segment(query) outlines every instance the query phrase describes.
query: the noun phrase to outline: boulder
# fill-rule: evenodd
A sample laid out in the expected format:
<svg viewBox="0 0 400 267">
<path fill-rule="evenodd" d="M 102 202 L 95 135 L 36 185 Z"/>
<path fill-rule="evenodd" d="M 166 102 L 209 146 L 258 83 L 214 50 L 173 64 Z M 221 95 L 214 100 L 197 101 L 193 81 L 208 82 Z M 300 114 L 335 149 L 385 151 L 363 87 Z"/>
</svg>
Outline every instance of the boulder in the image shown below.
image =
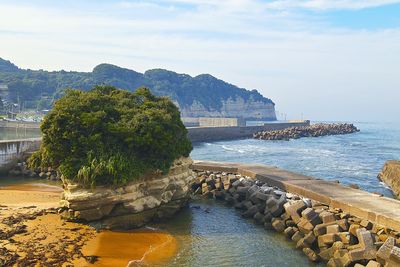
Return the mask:
<svg viewBox="0 0 400 267">
<path fill-rule="evenodd" d="M 397 197 L 400 198 L 400 161 L 391 160 L 386 162 L 381 172 L 378 176 L 379 181 L 380 180 L 389 186 Z"/>
</svg>

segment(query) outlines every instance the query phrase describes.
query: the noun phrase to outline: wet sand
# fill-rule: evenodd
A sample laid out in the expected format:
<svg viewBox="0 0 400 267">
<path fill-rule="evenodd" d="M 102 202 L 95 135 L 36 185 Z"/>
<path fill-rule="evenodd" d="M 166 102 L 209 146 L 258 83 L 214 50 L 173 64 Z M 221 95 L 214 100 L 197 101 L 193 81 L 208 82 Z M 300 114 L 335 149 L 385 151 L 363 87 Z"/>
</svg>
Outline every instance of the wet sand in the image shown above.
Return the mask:
<svg viewBox="0 0 400 267">
<path fill-rule="evenodd" d="M 61 188 L 44 184 L 37 183 L 35 184 L 17 184 L 0 189 L 0 266 L 126 266 L 131 262 L 131 266 L 135 266 L 139 263 L 154 264 L 166 261 L 176 253 L 177 245 L 174 237 L 166 233 L 143 230 L 139 230 L 127 232 L 113 232 L 109 231 L 97 232 L 95 228 L 88 225 L 63 221 L 57 211 L 61 197 Z"/>
<path fill-rule="evenodd" d="M 2 186 L 0 186 L 0 190 L 10 190 L 27 191 L 46 192 L 51 192 L 62 193 L 63 189 L 59 186 L 46 184 L 44 183 L 28 183 L 24 184 L 17 184 Z"/>
<path fill-rule="evenodd" d="M 175 238 L 167 233 L 153 231 L 139 230 L 127 232 L 115 232 L 107 231 L 101 232 L 97 235 L 84 246 L 82 251 L 84 255 L 95 255 L 100 257 L 97 262 L 90 266 L 97 266 L 101 267 L 110 266 L 118 267 L 133 266 L 140 264 L 150 265 L 155 264 L 159 264 L 166 261 L 170 258 L 175 255 L 177 248 L 177 243 Z"/>
</svg>

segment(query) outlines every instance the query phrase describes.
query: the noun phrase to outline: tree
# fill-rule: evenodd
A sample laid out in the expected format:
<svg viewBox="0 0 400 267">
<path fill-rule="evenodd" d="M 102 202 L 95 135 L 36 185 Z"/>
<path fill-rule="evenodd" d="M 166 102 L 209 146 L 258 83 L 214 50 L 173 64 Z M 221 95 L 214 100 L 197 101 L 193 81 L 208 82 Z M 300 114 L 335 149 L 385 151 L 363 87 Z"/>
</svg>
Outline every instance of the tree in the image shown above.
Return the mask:
<svg viewBox="0 0 400 267">
<path fill-rule="evenodd" d="M 147 88 L 140 88 L 133 93 L 108 86 L 96 86 L 88 92 L 68 89 L 63 97 L 55 102 L 53 109 L 46 115 L 41 125 L 43 140 L 40 150 L 31 157 L 29 163 L 31 167 L 50 167 L 57 168 L 65 179 L 77 182 L 85 186 L 106 185 L 120 185 L 158 171 L 167 172 L 171 166 L 174 160 L 182 156 L 188 156 L 192 149 L 191 143 L 187 136 L 187 131 L 181 120 L 179 110 L 167 97 L 157 97 L 151 94 Z"/>
</svg>

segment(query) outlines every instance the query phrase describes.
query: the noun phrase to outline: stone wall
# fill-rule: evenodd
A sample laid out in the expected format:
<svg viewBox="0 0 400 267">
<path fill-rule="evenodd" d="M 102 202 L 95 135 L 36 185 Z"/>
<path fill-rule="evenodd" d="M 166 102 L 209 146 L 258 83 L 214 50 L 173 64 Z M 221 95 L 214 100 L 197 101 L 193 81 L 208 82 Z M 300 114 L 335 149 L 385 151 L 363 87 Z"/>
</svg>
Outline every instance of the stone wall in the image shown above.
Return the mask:
<svg viewBox="0 0 400 267">
<path fill-rule="evenodd" d="M 65 209 L 63 216 L 71 220 L 77 220 L 97 223 L 100 228 L 105 228 L 109 229 L 118 228 L 122 228 L 126 229 L 140 227 L 150 221 L 170 217 L 178 210 L 185 205 L 190 197 L 190 187 L 193 182 L 194 177 L 190 167 L 193 161 L 189 158 L 182 158 L 175 161 L 168 174 L 149 177 L 141 181 L 133 182 L 121 187 L 114 188 L 99 186 L 94 189 L 85 189 L 73 184 L 65 183 L 65 190 L 63 196 L 62 205 Z"/>
<path fill-rule="evenodd" d="M 22 160 L 26 157 L 28 153 L 38 150 L 41 142 L 41 138 L 31 138 L 33 139 L 15 140 L 6 140 L 4 141 L 0 140 L 0 172 L 6 172 L 11 169 L 16 165 L 18 161 Z"/>
<path fill-rule="evenodd" d="M 378 178 L 390 187 L 395 195 L 399 198 L 400 198 L 400 161 L 391 160 L 386 162 L 381 172 L 378 176 Z"/>
</svg>

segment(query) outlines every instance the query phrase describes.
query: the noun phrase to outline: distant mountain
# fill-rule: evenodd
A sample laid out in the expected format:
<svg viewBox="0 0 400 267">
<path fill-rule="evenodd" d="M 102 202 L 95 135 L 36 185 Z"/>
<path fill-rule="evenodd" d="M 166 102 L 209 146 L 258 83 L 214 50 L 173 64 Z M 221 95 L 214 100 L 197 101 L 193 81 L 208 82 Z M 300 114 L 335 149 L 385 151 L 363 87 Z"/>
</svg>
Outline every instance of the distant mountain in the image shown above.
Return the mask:
<svg viewBox="0 0 400 267">
<path fill-rule="evenodd" d="M 51 72 L 40 70 L 30 70 L 20 69 L 10 62 L 0 58 L 0 84 L 7 85 L 9 89 L 9 98 L 15 102 L 25 103 L 25 107 L 35 107 L 39 104 L 49 106 L 52 100 L 60 97 L 66 88 L 74 88 L 86 90 L 97 84 L 107 84 L 132 91 L 141 86 L 145 86 L 149 88 L 157 95 L 169 96 L 180 109 L 183 117 L 242 117 L 250 119 L 276 120 L 273 100 L 264 97 L 256 90 L 249 91 L 225 82 L 208 74 L 204 74 L 193 77 L 186 74 L 180 74 L 162 69 L 147 70 L 144 74 L 109 64 L 101 64 L 95 67 L 92 72 L 56 71 Z"/>
</svg>

